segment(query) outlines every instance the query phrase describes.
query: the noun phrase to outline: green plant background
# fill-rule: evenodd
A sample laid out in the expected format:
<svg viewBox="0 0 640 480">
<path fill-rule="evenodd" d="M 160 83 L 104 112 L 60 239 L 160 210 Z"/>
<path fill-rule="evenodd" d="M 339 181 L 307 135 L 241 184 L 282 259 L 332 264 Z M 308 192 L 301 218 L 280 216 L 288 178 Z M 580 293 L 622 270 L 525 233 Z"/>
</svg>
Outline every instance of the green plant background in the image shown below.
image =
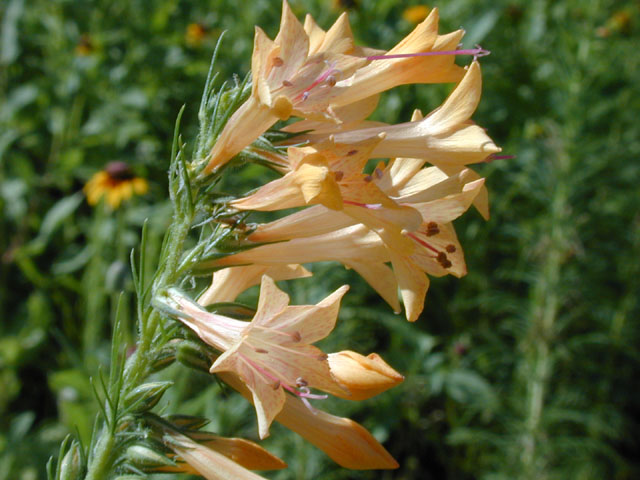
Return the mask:
<svg viewBox="0 0 640 480">
<path fill-rule="evenodd" d="M 640 5 L 637 1 L 519 0 L 442 0 L 439 4 L 442 31 L 465 27 L 465 47 L 480 43 L 493 53 L 482 61 L 485 94 L 474 119 L 514 158 L 479 166 L 491 192 L 492 216 L 488 223 L 472 212 L 456 223 L 470 272 L 465 278 L 433 280 L 421 320 L 411 325 L 388 309 L 358 277 L 333 264 L 314 265 L 315 279 L 288 285 L 294 303 L 310 303 L 344 283 L 351 284 L 336 332 L 322 345 L 328 351 L 351 349 L 365 354 L 376 350 L 407 378 L 401 386 L 363 403 L 327 400 L 320 407 L 355 419 L 370 429 L 402 465 L 393 472 L 349 472 L 336 467 L 321 452 L 278 425 L 264 445 L 290 463 L 287 471 L 265 474 L 270 478 L 381 479 L 631 479 L 640 477 L 637 457 L 640 413 L 638 302 L 640 269 L 640 125 L 637 120 L 640 109 Z M 255 23 L 276 34 L 281 4 L 275 0 L 249 2 L 146 0 L 5 0 L 0 6 L 0 309 L 0 479 L 43 479 L 45 463 L 69 431 L 88 442 L 97 410 L 89 379 L 107 364 L 113 308 L 121 290 L 130 309 L 134 301 L 127 261 L 130 249 L 138 246 L 141 223 L 149 217 L 150 249 L 157 249 L 170 215 L 166 177 L 174 121 L 181 104 L 186 104 L 183 137 L 192 138 L 197 126 L 197 108 L 215 41 L 227 29 L 217 67 L 222 79 L 248 72 Z M 179 380 L 163 399 L 162 411 L 208 415 L 212 420 L 208 430 L 256 439 L 255 415 L 250 406 L 203 374 L 191 373 L 176 365 L 161 374 Z M 359 44 L 388 49 L 412 29 L 401 13 L 415 1 L 290 1 L 300 19 L 307 10 L 325 28 L 346 8 Z M 151 183 L 150 192 L 114 212 L 88 206 L 80 190 L 91 175 L 114 159 L 127 162 Z M 451 86 L 409 86 L 384 94 L 376 117 L 390 123 L 407 120 L 415 107 L 427 112 L 444 99 Z M 227 188 L 242 189 L 257 182 L 265 170 L 252 167 L 236 171 Z M 194 43 L 185 38 L 189 23 L 204 26 L 204 39 Z"/>
</svg>

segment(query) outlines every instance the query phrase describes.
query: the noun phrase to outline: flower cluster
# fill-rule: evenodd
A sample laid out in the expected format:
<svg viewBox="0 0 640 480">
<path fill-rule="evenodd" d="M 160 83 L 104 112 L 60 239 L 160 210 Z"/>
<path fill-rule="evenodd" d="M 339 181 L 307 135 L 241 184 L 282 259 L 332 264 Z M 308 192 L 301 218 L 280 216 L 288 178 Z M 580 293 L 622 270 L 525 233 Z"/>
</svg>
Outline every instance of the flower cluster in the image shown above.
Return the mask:
<svg viewBox="0 0 640 480">
<path fill-rule="evenodd" d="M 340 301 L 349 287 L 341 287 L 316 305 L 293 306 L 274 282 L 312 275 L 301 264 L 322 261 L 337 261 L 359 273 L 397 313 L 401 311 L 401 298 L 407 320 L 416 321 L 422 312 L 430 276 L 466 275 L 465 261 L 452 222 L 473 205 L 483 217 L 489 218 L 488 197 L 484 181 L 469 165 L 490 160 L 500 149 L 471 119 L 481 96 L 481 70 L 477 58 L 489 53 L 481 49 L 458 50 L 463 31 L 440 35 L 436 8 L 389 52 L 356 46 L 345 13 L 325 32 L 309 16 L 301 24 L 284 1 L 280 31 L 273 41 L 256 26 L 252 64 L 252 83 L 250 97 L 231 115 L 210 152 L 193 167 L 201 179 L 221 171 L 230 160 L 246 148 L 270 162 L 282 176 L 227 204 L 228 213 L 298 209 L 293 214 L 240 231 L 235 237 L 241 247 L 217 252 L 213 259 L 200 261 L 198 268 L 215 270 L 211 286 L 195 301 L 177 289 L 169 289 L 156 297 L 156 306 L 191 330 L 216 353 L 209 356 L 211 371 L 255 405 L 260 438 L 266 437 L 274 420 L 301 434 L 342 466 L 355 469 L 395 468 L 398 464 L 367 430 L 349 419 L 336 417 L 312 407 L 309 401 L 330 395 L 362 401 L 402 382 L 403 377 L 376 354 L 364 356 L 350 350 L 326 354 L 312 344 L 330 334 L 337 320 Z M 444 82 L 456 83 L 445 103 L 425 116 L 417 109 L 409 122 L 393 125 L 366 120 L 376 107 L 381 92 L 399 85 Z M 234 318 L 205 307 L 235 300 L 247 288 L 260 284 L 259 303 L 251 321 Z M 197 470 L 205 454 L 186 447 L 191 440 L 181 437 L 174 451 Z M 288 138 L 270 149 L 259 138 L 278 122 Z M 454 61 L 457 55 L 474 56 L 468 66 L 460 67 Z M 369 160 L 386 158 L 372 168 Z"/>
</svg>

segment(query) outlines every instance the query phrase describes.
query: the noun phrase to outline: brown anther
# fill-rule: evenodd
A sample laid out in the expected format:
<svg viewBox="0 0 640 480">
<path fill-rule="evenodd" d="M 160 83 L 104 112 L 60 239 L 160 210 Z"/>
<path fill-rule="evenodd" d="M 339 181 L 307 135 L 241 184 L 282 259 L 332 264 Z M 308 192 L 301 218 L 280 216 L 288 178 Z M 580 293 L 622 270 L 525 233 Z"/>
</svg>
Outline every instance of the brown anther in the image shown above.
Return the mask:
<svg viewBox="0 0 640 480">
<path fill-rule="evenodd" d="M 273 66 L 276 67 L 281 67 L 284 63 L 283 59 L 277 56 L 273 58 Z"/>
<path fill-rule="evenodd" d="M 440 233 L 439 227 L 438 226 L 436 222 L 431 221 L 427 224 L 426 235 L 428 236 L 432 236 L 437 234 Z"/>
<path fill-rule="evenodd" d="M 443 252 L 439 252 L 436 258 L 437 258 L 437 261 L 442 264 L 444 262 L 448 260 L 448 259 L 445 253 Z"/>
<path fill-rule="evenodd" d="M 347 156 L 352 156 L 358 153 L 358 151 L 359 150 L 355 149 L 350 151 L 347 153 Z"/>
<path fill-rule="evenodd" d="M 300 342 L 301 340 L 301 334 L 297 331 L 295 331 L 291 334 L 293 339 L 296 342 Z"/>
<path fill-rule="evenodd" d="M 456 251 L 456 247 L 452 244 L 448 244 L 445 248 L 448 253 L 454 253 Z"/>
<path fill-rule="evenodd" d="M 326 84 L 331 87 L 335 86 L 337 82 L 337 80 L 335 76 L 333 75 L 329 75 L 326 80 Z"/>
<path fill-rule="evenodd" d="M 374 173 L 376 177 L 376 178 L 381 179 L 383 176 L 383 171 L 379 168 L 375 168 Z"/>
<path fill-rule="evenodd" d="M 293 86 L 293 83 L 289 82 L 291 81 L 284 80 L 282 83 L 283 86 L 285 87 L 289 87 Z"/>
<path fill-rule="evenodd" d="M 258 353 L 267 354 L 268 352 L 267 350 L 260 348 L 256 348 L 254 349 L 256 353 Z"/>
<path fill-rule="evenodd" d="M 341 181 L 344 176 L 344 172 L 340 171 L 335 171 L 334 173 L 334 177 L 337 182 Z"/>
<path fill-rule="evenodd" d="M 308 386 L 308 382 L 303 378 L 302 377 L 298 377 L 296 380 L 296 386 L 299 387 L 304 387 Z"/>
<path fill-rule="evenodd" d="M 278 390 L 276 389 L 280 388 L 281 383 L 280 380 L 277 380 L 272 386 L 273 390 Z"/>
<path fill-rule="evenodd" d="M 317 356 L 317 360 L 324 361 L 328 359 L 328 355 L 324 353 L 323 353 Z"/>
<path fill-rule="evenodd" d="M 372 181 L 373 179 L 374 178 L 370 175 L 368 175 L 363 178 L 364 182 L 368 183 Z"/>
<path fill-rule="evenodd" d="M 444 269 L 448 269 L 452 267 L 452 263 L 448 259 L 441 263 L 441 265 Z"/>
</svg>

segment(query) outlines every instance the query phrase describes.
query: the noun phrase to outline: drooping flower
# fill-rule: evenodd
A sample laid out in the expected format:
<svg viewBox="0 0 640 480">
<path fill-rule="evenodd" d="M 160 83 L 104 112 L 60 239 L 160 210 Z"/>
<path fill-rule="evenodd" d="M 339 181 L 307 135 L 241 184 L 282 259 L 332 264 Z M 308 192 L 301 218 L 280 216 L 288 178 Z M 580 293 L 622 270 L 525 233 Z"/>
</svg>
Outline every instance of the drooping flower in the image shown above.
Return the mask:
<svg viewBox="0 0 640 480">
<path fill-rule="evenodd" d="M 288 306 L 289 297 L 277 287 L 271 278 L 263 275 L 257 312 L 250 323 L 245 322 L 210 313 L 175 290 L 170 290 L 164 298 L 158 299 L 159 303 L 169 307 L 169 312 L 198 334 L 203 341 L 223 352 L 211 366 L 211 373 L 230 371 L 238 375 L 251 391 L 257 414 L 260 438 L 266 437 L 271 423 L 284 404 L 286 396 L 285 391 L 304 398 L 316 398 L 308 389 L 313 388 L 331 391 L 342 388 L 332 376 L 326 354 L 311 344 L 327 336 L 335 325 L 340 299 L 349 287 L 345 285 L 316 305 L 300 306 Z"/>
<path fill-rule="evenodd" d="M 363 215 L 384 218 L 393 218 L 395 223 L 408 230 L 414 230 L 421 224 L 421 218 L 418 212 L 411 208 L 396 203 L 379 188 L 371 175 L 362 173 L 374 147 L 385 137 L 381 135 L 350 145 L 336 144 L 331 138 L 318 145 L 289 149 L 290 171 L 281 178 L 268 183 L 249 196 L 229 203 L 235 208 L 250 210 L 278 210 L 316 204 L 320 204 L 332 210 L 339 210 L 359 221 Z M 367 224 L 366 220 L 361 223 Z"/>
<path fill-rule="evenodd" d="M 462 69 L 453 62 L 454 55 L 468 52 L 455 50 L 463 34 L 462 30 L 441 36 L 437 35 L 438 14 L 436 9 L 402 41 L 388 53 L 355 47 L 346 13 L 341 16 L 326 33 L 308 16 L 303 27 L 284 0 L 280 30 L 275 40 L 271 41 L 262 30 L 256 27 L 252 65 L 252 92 L 250 98 L 232 115 L 206 160 L 205 174 L 215 170 L 255 140 L 278 120 L 286 120 L 292 115 L 307 119 L 335 122 L 339 124 L 364 120 L 376 106 L 378 93 L 399 85 L 414 83 L 454 82 L 462 78 Z"/>
<path fill-rule="evenodd" d="M 374 353 L 364 356 L 356 352 L 347 350 L 329 354 L 328 359 L 331 371 L 334 377 L 347 389 L 349 394 L 345 395 L 343 390 L 338 390 L 330 393 L 341 398 L 357 401 L 367 399 L 377 395 L 401 383 L 405 378 L 384 361 L 378 354 Z"/>
<path fill-rule="evenodd" d="M 276 265 L 283 263 L 335 260 L 356 271 L 398 312 L 397 290 L 399 286 L 404 301 L 407 319 L 413 321 L 417 319 L 422 310 L 429 283 L 427 275 L 438 276 L 452 274 L 459 277 L 467 274 L 461 247 L 450 222 L 465 212 L 482 190 L 484 182 L 466 169 L 450 177 L 437 167 L 421 168 L 425 161 L 418 159 L 401 159 L 376 168 L 370 180 L 396 204 L 417 213 L 419 220 L 413 228 L 407 228 L 406 219 L 401 216 L 380 215 L 375 207 L 367 204 L 353 205 L 348 212 L 334 211 L 322 205 L 313 206 L 259 227 L 248 239 L 259 242 L 280 241 L 276 243 L 264 245 L 216 260 L 211 264 L 228 266 L 256 262 Z M 388 268 L 386 262 L 391 262 L 394 271 Z"/>
<path fill-rule="evenodd" d="M 214 303 L 223 302 L 233 302 L 238 295 L 250 287 L 260 283 L 263 275 L 267 275 L 275 281 L 306 277 L 311 276 L 311 272 L 299 265 L 291 264 L 293 265 L 277 265 L 273 266 L 261 265 L 251 265 L 228 268 L 214 272 L 211 285 L 198 299 L 199 305 L 206 306 Z"/>
<path fill-rule="evenodd" d="M 322 133 L 311 133 L 296 137 L 297 141 L 305 140 L 315 143 L 324 142 L 331 134 L 335 143 L 346 144 L 355 144 L 384 133 L 384 138 L 376 146 L 371 153 L 373 157 L 390 158 L 419 158 L 427 160 L 432 164 L 440 167 L 453 166 L 463 166 L 484 161 L 492 155 L 501 151 L 481 127 L 474 124 L 470 119 L 480 100 L 482 84 L 480 65 L 475 60 L 468 68 L 464 77 L 444 103 L 424 118 L 416 117 L 410 122 L 393 125 L 381 124 L 359 128 L 342 129 L 338 124 L 329 129 L 326 122 L 301 122 L 287 127 L 289 131 L 311 130 L 322 127 Z"/>
<path fill-rule="evenodd" d="M 154 470 L 159 472 L 176 473 L 187 473 L 200 475 L 209 480 L 257 480 L 265 478 L 250 471 L 250 469 L 257 470 L 266 470 L 281 469 L 287 467 L 284 462 L 253 442 L 237 438 L 224 438 L 209 434 L 199 433 L 199 442 L 176 431 L 167 431 L 163 437 L 164 444 L 177 454 L 176 466 L 166 466 Z"/>
<path fill-rule="evenodd" d="M 105 169 L 94 174 L 84 187 L 84 192 L 90 205 L 95 205 L 104 197 L 107 204 L 113 209 L 117 209 L 123 201 L 130 199 L 134 195 L 142 195 L 146 193 L 148 189 L 148 184 L 145 179 L 134 175 L 129 165 L 124 162 L 117 161 L 108 163 Z"/>
<path fill-rule="evenodd" d="M 395 460 L 379 442 L 361 425 L 350 419 L 332 415 L 316 408 L 310 409 L 299 399 L 287 394 L 282 410 L 276 415 L 275 420 L 298 434 L 324 452 L 333 460 L 342 467 L 356 470 L 381 469 L 396 469 L 399 465 Z M 252 402 L 254 397 L 238 377 L 229 372 L 224 372 L 219 375 L 222 380 L 243 395 L 248 400 Z"/>
<path fill-rule="evenodd" d="M 305 230 L 298 229 L 300 216 L 294 214 L 264 227 L 274 226 L 273 232 L 269 229 L 256 231 L 257 236 L 264 234 L 267 238 L 270 234 L 292 238 L 288 241 L 268 244 L 215 260 L 201 263 L 202 268 L 251 264 L 255 263 L 260 264 L 276 265 L 294 263 L 310 263 L 331 260 L 335 260 L 356 271 L 367 281 L 396 312 L 401 311 L 397 295 L 398 284 L 392 270 L 385 264 L 390 261 L 389 253 L 378 235 L 362 225 L 353 225 L 354 219 L 340 212 L 335 212 L 330 216 L 322 215 L 324 207 L 316 206 L 305 210 L 309 215 L 304 223 L 309 227 Z"/>
</svg>

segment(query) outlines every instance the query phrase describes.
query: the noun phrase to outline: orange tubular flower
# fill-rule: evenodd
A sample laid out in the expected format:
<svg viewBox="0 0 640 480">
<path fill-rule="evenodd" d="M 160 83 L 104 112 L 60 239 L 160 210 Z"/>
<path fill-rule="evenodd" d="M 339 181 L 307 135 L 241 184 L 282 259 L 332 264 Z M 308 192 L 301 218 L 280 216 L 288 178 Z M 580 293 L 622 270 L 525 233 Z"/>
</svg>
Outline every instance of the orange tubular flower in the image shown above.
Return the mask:
<svg viewBox="0 0 640 480">
<path fill-rule="evenodd" d="M 484 181 L 468 170 L 449 176 L 437 167 L 421 169 L 425 161 L 420 159 L 399 159 L 386 166 L 380 164 L 368 181 L 361 179 L 360 183 L 372 183 L 392 201 L 399 206 L 416 213 L 420 221 L 410 229 L 405 216 L 385 215 L 385 209 L 371 204 L 352 205 L 343 212 L 335 212 L 320 204 L 259 227 L 248 239 L 261 242 L 292 239 L 286 242 L 265 245 L 216 260 L 213 264 L 226 266 L 250 263 L 262 263 L 276 265 L 284 263 L 336 260 L 359 272 L 365 280 L 398 312 L 397 289 L 399 285 L 404 302 L 407 320 L 415 321 L 421 312 L 429 283 L 426 273 L 435 276 L 450 274 L 460 277 L 467 273 L 461 248 L 451 222 L 466 211 L 482 190 Z M 389 277 L 389 260 L 393 267 L 393 276 Z"/>
<path fill-rule="evenodd" d="M 317 398 L 308 389 L 313 388 L 330 391 L 343 388 L 332 376 L 326 354 L 311 344 L 327 336 L 335 325 L 340 300 L 349 287 L 344 286 L 316 305 L 302 306 L 288 306 L 289 297 L 277 287 L 271 278 L 263 275 L 258 308 L 253 320 L 249 323 L 210 313 L 174 290 L 169 290 L 163 301 L 170 312 L 199 335 L 202 340 L 224 353 L 211 366 L 211 373 L 230 371 L 236 373 L 251 391 L 258 418 L 260 438 L 268 437 L 270 424 L 283 406 L 286 397 L 285 390 L 303 398 Z"/>
<path fill-rule="evenodd" d="M 480 65 L 474 61 L 469 67 L 464 77 L 444 103 L 423 119 L 417 118 L 413 121 L 395 125 L 379 125 L 363 128 L 343 130 L 338 126 L 329 131 L 324 124 L 323 133 L 311 133 L 297 138 L 317 143 L 326 140 L 332 132 L 335 143 L 354 144 L 384 133 L 385 137 L 372 151 L 372 157 L 395 157 L 422 158 L 437 166 L 461 166 L 484 161 L 491 155 L 501 151 L 482 128 L 469 121 L 480 100 L 482 84 Z M 307 129 L 316 127 L 318 122 L 302 125 Z"/>
<path fill-rule="evenodd" d="M 333 460 L 342 467 L 357 470 L 382 469 L 396 469 L 399 465 L 395 460 L 377 440 L 362 426 L 350 419 L 335 416 L 314 408 L 312 410 L 299 399 L 287 394 L 282 410 L 276 415 L 275 420 L 298 434 L 323 451 Z M 222 380 L 243 395 L 248 401 L 254 401 L 251 393 L 237 376 L 228 372 L 218 374 Z"/>
<path fill-rule="evenodd" d="M 281 469 L 286 467 L 285 463 L 256 444 L 243 439 L 231 438 L 225 438 L 208 435 L 203 444 L 177 432 L 167 432 L 163 438 L 165 444 L 178 455 L 176 467 L 163 467 L 155 471 L 198 474 L 209 480 L 264 480 L 264 477 L 251 472 L 247 469 L 266 470 Z"/>
<path fill-rule="evenodd" d="M 252 265 L 228 268 L 214 272 L 211 285 L 198 299 L 199 305 L 206 306 L 214 303 L 223 302 L 233 302 L 238 295 L 250 287 L 260 283 L 263 275 L 267 275 L 274 280 L 278 281 L 311 276 L 311 272 L 299 265 L 291 264 L 293 265 L 278 265 L 274 266 L 258 265 Z"/>
<path fill-rule="evenodd" d="M 437 8 L 403 40 L 388 53 L 355 47 L 353 37 L 345 13 L 338 19 L 329 31 L 325 32 L 308 16 L 303 27 L 284 0 L 280 30 L 275 40 L 271 41 L 260 28 L 256 27 L 252 60 L 252 96 L 232 115 L 206 160 L 205 173 L 211 173 L 255 140 L 278 120 L 285 120 L 293 115 L 306 119 L 350 125 L 367 117 L 375 107 L 378 93 L 399 85 L 417 83 L 456 82 L 462 77 L 463 70 L 454 64 L 453 57 L 457 54 L 484 54 L 481 50 L 457 51 L 456 48 L 463 34 L 461 30 L 442 36 L 437 35 L 438 16 Z"/>
<path fill-rule="evenodd" d="M 374 353 L 364 356 L 352 351 L 343 351 L 329 354 L 328 359 L 332 375 L 349 390 L 349 395 L 345 395 L 340 389 L 330 393 L 341 398 L 358 401 L 367 399 L 377 395 L 397 385 L 403 381 L 404 377 L 387 364 L 378 354 Z"/>
</svg>

